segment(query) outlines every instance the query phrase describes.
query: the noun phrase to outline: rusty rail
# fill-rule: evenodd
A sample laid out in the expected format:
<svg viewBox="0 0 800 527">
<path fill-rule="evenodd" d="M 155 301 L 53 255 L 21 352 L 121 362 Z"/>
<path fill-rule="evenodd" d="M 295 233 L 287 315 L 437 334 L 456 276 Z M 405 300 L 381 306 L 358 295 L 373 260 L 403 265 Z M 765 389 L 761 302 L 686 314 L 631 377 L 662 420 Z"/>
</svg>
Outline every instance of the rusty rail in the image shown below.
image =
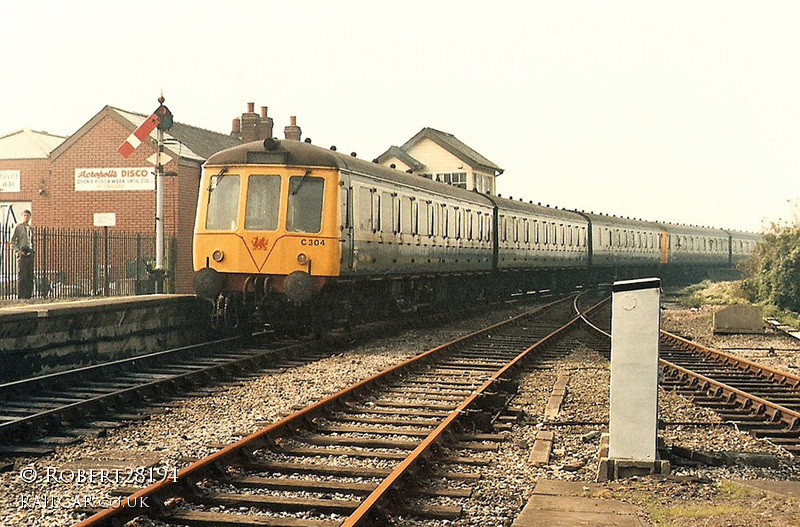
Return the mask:
<svg viewBox="0 0 800 527">
<path fill-rule="evenodd" d="M 224 470 L 224 466 L 246 460 L 254 451 L 271 446 L 278 439 L 301 429 L 315 418 L 348 403 L 375 386 L 392 380 L 401 372 L 413 365 L 424 363 L 444 349 L 455 349 L 500 327 L 515 323 L 536 313 L 570 300 L 566 298 L 550 303 L 535 310 L 469 334 L 444 345 L 432 349 L 402 362 L 321 400 L 258 431 L 179 471 L 174 481 L 168 480 L 157 482 L 131 495 L 117 506 L 99 512 L 79 523 L 74 527 L 116 526 L 151 510 L 137 505 L 143 503 L 155 504 L 156 509 L 165 511 L 165 502 L 170 498 L 190 492 L 195 483 Z M 526 355 L 540 345 L 541 341 L 526 350 L 497 372 L 453 411 L 388 477 L 360 506 L 343 525 L 365 525 L 375 507 L 382 502 L 389 491 L 401 480 L 408 469 L 414 466 L 427 455 L 433 445 L 441 441 L 444 434 L 467 410 L 487 395 L 490 388 L 502 382 L 504 374 L 517 367 Z M 549 335 L 548 339 L 578 321 L 576 316 L 567 325 Z"/>
</svg>

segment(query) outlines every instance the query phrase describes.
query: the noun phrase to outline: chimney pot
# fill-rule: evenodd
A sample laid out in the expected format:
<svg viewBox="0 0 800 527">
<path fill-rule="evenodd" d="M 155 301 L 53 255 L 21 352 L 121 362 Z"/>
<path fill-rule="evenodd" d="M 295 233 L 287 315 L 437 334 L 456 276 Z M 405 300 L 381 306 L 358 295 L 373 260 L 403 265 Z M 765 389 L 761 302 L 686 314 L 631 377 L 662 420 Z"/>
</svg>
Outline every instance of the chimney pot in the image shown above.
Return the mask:
<svg viewBox="0 0 800 527">
<path fill-rule="evenodd" d="M 232 133 L 234 133 L 238 134 L 240 131 L 240 119 L 238 118 L 234 118 L 232 122 Z"/>
<path fill-rule="evenodd" d="M 254 102 L 249 102 L 248 104 L 247 102 L 248 113 L 254 113 Z"/>
<path fill-rule="evenodd" d="M 290 125 L 284 128 L 285 139 L 290 140 L 299 141 L 301 138 L 301 128 L 296 125 L 296 116 L 290 116 Z"/>
<path fill-rule="evenodd" d="M 263 119 L 267 118 L 267 113 L 268 107 L 264 106 L 262 106 L 261 109 L 261 118 Z"/>
</svg>

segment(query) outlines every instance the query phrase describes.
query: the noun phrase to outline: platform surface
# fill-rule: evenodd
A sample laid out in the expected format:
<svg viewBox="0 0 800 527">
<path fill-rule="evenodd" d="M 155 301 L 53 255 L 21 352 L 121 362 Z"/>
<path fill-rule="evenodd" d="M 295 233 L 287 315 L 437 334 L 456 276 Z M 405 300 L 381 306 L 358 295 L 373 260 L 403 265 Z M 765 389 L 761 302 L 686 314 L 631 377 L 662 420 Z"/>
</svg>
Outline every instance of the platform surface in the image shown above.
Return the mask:
<svg viewBox="0 0 800 527">
<path fill-rule="evenodd" d="M 642 514 L 639 507 L 617 500 L 598 497 L 596 492 L 601 486 L 584 482 L 574 482 L 554 480 L 541 480 L 537 484 L 531 497 L 511 527 L 552 527 L 585 526 L 622 527 L 643 527 L 650 524 L 641 519 Z"/>
</svg>

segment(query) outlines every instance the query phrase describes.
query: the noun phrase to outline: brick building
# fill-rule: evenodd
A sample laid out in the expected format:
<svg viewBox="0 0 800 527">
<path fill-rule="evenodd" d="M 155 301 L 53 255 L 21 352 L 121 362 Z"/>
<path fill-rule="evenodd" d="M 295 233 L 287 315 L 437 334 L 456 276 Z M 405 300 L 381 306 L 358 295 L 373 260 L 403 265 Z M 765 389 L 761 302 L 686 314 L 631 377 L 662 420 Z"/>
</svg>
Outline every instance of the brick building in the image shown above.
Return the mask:
<svg viewBox="0 0 800 527">
<path fill-rule="evenodd" d="M 63 138 L 25 131 L 0 138 L 0 185 L 3 189 L 1 211 L 5 211 L 4 225 L 9 229 L 20 215 L 19 209 L 30 208 L 33 213 L 33 225 L 37 227 L 91 228 L 95 223 L 95 214 L 103 214 L 114 219 L 114 229 L 120 232 L 153 233 L 155 229 L 155 187 L 154 164 L 151 159 L 157 151 L 155 132 L 126 160 L 116 149 L 148 116 L 106 106 L 70 137 Z M 201 167 L 204 160 L 217 151 L 240 144 L 238 138 L 175 122 L 165 136 L 167 160 L 165 172 L 174 175 L 165 178 L 165 235 L 177 239 L 174 256 L 177 293 L 192 293 L 191 243 Z"/>
</svg>

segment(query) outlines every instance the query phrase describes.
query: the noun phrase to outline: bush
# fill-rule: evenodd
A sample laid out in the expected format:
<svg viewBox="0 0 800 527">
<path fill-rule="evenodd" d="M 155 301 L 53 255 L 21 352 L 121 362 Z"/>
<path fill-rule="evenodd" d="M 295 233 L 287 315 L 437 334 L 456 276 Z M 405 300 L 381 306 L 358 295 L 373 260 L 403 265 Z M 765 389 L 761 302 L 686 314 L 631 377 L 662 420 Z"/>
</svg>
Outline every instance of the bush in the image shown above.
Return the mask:
<svg viewBox="0 0 800 527">
<path fill-rule="evenodd" d="M 773 304 L 779 308 L 800 313 L 800 225 L 780 229 L 776 228 L 765 235 L 749 258 L 745 261 L 744 270 L 747 276 L 743 284 L 743 289 L 751 301 L 756 302 Z"/>
</svg>

